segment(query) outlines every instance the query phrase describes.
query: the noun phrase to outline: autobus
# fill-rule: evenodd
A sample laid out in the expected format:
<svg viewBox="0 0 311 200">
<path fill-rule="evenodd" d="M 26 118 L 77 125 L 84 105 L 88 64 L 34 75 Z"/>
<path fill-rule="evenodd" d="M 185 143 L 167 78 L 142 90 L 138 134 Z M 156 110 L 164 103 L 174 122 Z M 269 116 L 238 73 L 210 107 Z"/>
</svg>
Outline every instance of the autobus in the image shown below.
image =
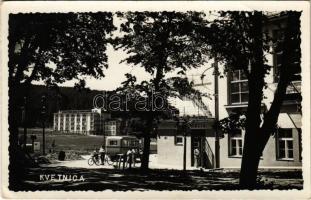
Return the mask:
<svg viewBox="0 0 311 200">
<path fill-rule="evenodd" d="M 106 138 L 106 142 L 105 146 L 106 150 L 106 153 L 112 157 L 110 158 L 112 158 L 119 154 L 126 154 L 126 152 L 130 149 L 134 149 L 138 150 L 140 147 L 140 141 L 137 137 L 131 136 L 107 136 Z"/>
</svg>

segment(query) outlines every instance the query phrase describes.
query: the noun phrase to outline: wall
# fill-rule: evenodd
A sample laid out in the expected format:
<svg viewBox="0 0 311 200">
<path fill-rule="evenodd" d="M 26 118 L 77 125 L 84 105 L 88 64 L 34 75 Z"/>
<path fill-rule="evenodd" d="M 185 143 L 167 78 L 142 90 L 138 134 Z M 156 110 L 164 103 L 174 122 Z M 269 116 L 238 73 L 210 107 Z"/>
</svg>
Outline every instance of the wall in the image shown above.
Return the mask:
<svg viewBox="0 0 311 200">
<path fill-rule="evenodd" d="M 161 130 L 161 135 L 160 133 L 157 139 L 157 145 L 158 163 L 166 165 L 179 166 L 183 166 L 184 145 L 175 145 L 175 139 L 174 134 L 175 136 L 175 130 Z M 191 165 L 191 150 L 190 152 L 191 146 L 191 137 L 187 135 L 187 154 L 186 167 L 190 167 Z"/>
<path fill-rule="evenodd" d="M 267 168 L 272 167 L 301 167 L 302 165 L 301 161 L 299 158 L 299 135 L 297 130 L 292 128 L 293 138 L 294 160 L 292 161 L 281 160 L 277 159 L 277 155 L 276 138 L 275 136 L 271 136 L 264 150 L 262 158 L 261 158 L 259 167 Z M 225 137 L 220 140 L 220 167 L 225 168 L 238 168 L 241 166 L 241 162 L 242 158 L 240 157 L 230 157 L 229 154 L 229 141 L 228 134 L 225 134 Z"/>
</svg>

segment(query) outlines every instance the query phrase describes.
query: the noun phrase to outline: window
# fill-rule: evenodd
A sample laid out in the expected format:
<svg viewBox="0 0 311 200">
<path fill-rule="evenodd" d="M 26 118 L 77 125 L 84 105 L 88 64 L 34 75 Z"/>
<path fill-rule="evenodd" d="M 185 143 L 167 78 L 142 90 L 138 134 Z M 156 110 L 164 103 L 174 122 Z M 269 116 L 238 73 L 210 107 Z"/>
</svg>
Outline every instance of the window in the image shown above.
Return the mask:
<svg viewBox="0 0 311 200">
<path fill-rule="evenodd" d="M 109 143 L 110 146 L 117 146 L 117 140 L 110 140 Z"/>
<path fill-rule="evenodd" d="M 232 104 L 238 104 L 247 103 L 248 101 L 248 82 L 247 78 L 243 72 L 241 71 L 243 70 L 237 70 L 231 73 L 231 74 L 229 86 L 230 95 L 229 96 L 231 105 Z"/>
<path fill-rule="evenodd" d="M 175 145 L 183 145 L 183 136 L 175 136 Z"/>
<path fill-rule="evenodd" d="M 129 141 L 124 139 L 123 141 L 122 139 L 122 146 L 125 147 L 129 147 Z"/>
<path fill-rule="evenodd" d="M 242 137 L 241 130 L 237 130 L 237 132 L 235 133 L 231 133 L 231 135 L 229 137 L 229 155 L 233 157 L 240 157 L 242 156 L 243 142 Z"/>
<path fill-rule="evenodd" d="M 293 160 L 293 144 L 292 129 L 280 129 L 278 130 L 277 141 L 277 150 L 278 150 L 277 154 L 279 159 L 289 160 Z"/>
<path fill-rule="evenodd" d="M 110 135 L 115 136 L 117 132 L 116 129 L 116 125 L 110 125 L 108 124 L 104 126 L 105 131 L 107 135 Z"/>
<path fill-rule="evenodd" d="M 283 29 L 277 29 L 273 31 L 273 40 L 274 38 L 273 50 L 274 54 L 273 55 L 273 68 L 274 82 L 278 82 L 280 73 L 280 68 L 282 65 L 282 56 L 284 44 L 285 34 L 285 30 Z M 289 86 L 286 93 L 288 94 L 297 93 L 297 90 L 300 91 L 301 83 L 301 77 L 300 73 L 301 73 L 300 65 L 298 64 L 293 66 L 295 67 L 295 75 L 292 79 L 292 81 L 293 85 L 289 85 Z"/>
</svg>

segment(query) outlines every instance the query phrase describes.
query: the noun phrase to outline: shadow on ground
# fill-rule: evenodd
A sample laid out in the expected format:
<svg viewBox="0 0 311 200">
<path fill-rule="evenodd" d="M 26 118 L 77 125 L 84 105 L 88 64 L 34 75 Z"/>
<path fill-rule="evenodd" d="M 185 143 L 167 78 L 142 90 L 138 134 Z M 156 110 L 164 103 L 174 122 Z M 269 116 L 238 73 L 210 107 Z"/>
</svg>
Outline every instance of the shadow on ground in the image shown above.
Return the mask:
<svg viewBox="0 0 311 200">
<path fill-rule="evenodd" d="M 62 190 L 67 191 L 74 190 L 87 191 L 85 190 L 101 191 L 106 190 L 121 191 L 125 191 L 129 190 L 134 191 L 157 190 L 235 190 L 240 188 L 238 186 L 239 170 L 220 170 L 205 172 L 199 170 L 195 171 L 187 171 L 186 175 L 183 171 L 176 170 L 154 169 L 147 172 L 143 173 L 138 169 L 126 170 L 125 171 L 114 169 L 92 169 L 78 168 L 56 167 L 46 167 L 42 168 L 30 168 L 19 185 L 14 186 L 14 190 L 21 191 L 56 190 Z M 259 171 L 260 183 L 257 189 L 302 189 L 303 182 L 301 170 L 274 170 L 272 171 L 264 170 Z M 40 175 L 52 175 L 53 173 L 56 177 L 59 175 L 76 175 L 79 177 L 83 176 L 86 181 L 52 181 L 40 180 Z"/>
</svg>

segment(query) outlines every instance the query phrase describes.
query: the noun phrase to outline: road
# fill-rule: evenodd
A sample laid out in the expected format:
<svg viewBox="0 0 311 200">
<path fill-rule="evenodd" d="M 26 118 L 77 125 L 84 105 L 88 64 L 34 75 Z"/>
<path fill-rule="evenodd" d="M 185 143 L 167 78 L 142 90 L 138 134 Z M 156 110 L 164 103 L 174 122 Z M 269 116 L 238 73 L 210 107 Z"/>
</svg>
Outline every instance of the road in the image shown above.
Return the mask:
<svg viewBox="0 0 311 200">
<path fill-rule="evenodd" d="M 87 162 L 87 161 L 90 157 L 90 155 L 82 155 L 83 160 L 62 161 L 60 161 L 56 162 L 58 163 L 48 164 L 43 164 L 40 166 L 45 167 L 59 167 L 78 168 L 97 169 L 114 169 L 115 167 L 107 164 L 98 166 L 96 165 L 89 166 Z M 150 157 L 149 169 L 168 169 L 181 170 L 183 166 L 169 165 L 159 164 L 157 160 L 157 155 L 155 154 L 151 154 Z M 139 168 L 140 167 L 140 163 L 136 163 L 135 166 L 135 168 Z M 195 170 L 197 169 L 193 167 L 189 167 L 188 170 Z"/>
</svg>

